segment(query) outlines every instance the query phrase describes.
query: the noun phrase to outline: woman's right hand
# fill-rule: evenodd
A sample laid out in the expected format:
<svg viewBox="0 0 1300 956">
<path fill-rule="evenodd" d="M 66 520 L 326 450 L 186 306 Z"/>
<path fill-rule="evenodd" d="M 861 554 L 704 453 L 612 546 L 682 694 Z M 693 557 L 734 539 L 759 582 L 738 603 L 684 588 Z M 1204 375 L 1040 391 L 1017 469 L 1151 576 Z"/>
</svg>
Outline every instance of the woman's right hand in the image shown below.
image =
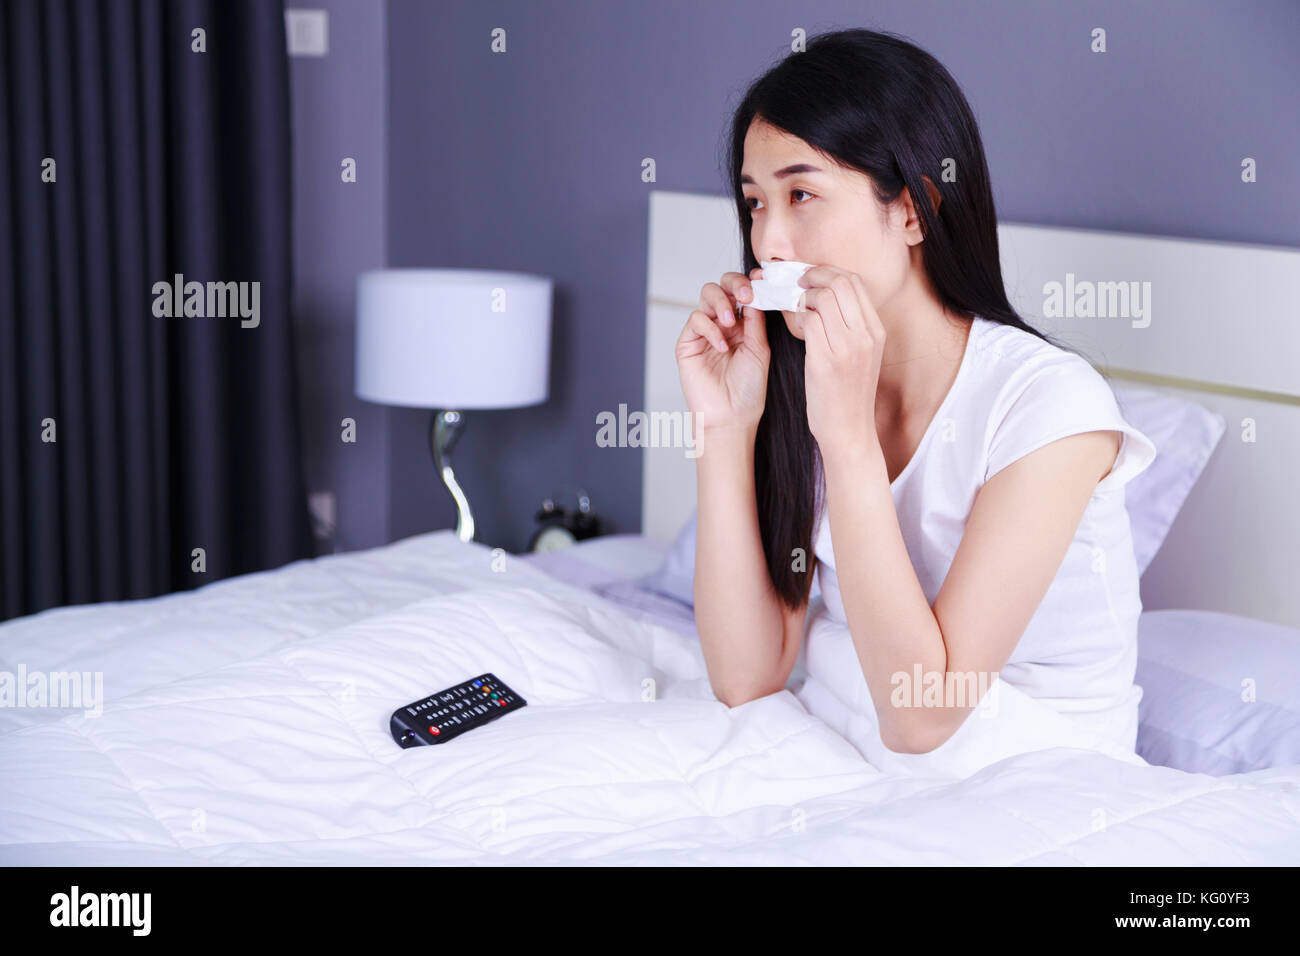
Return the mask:
<svg viewBox="0 0 1300 956">
<path fill-rule="evenodd" d="M 748 278 L 740 272 L 728 272 L 716 283 L 707 283 L 702 288 L 699 308 L 692 312 L 676 344 L 676 357 L 683 390 L 689 410 L 695 414 L 698 428 L 727 427 L 756 427 L 764 411 L 770 354 L 765 327 L 765 313 L 743 304 L 754 300 L 749 280 L 762 278 L 762 268 L 755 268 Z M 744 322 L 736 321 L 739 312 Z"/>
</svg>

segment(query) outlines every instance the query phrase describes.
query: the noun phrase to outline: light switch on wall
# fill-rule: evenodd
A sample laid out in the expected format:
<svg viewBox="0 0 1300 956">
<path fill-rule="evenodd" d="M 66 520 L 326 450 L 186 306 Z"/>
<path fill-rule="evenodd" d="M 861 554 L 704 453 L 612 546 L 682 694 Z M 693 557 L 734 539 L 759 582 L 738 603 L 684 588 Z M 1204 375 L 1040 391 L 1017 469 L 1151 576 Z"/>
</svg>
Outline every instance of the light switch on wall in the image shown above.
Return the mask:
<svg viewBox="0 0 1300 956">
<path fill-rule="evenodd" d="M 285 21 L 288 51 L 289 56 L 326 56 L 328 52 L 328 11 L 321 9 L 285 9 Z"/>
</svg>

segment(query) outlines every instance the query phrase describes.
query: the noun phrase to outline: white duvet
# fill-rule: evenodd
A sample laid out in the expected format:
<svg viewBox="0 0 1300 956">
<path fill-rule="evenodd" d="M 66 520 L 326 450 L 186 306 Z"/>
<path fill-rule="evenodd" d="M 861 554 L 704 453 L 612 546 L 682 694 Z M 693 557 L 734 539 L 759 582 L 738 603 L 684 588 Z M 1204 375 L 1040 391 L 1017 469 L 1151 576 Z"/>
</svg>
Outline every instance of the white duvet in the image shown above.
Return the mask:
<svg viewBox="0 0 1300 956">
<path fill-rule="evenodd" d="M 1218 778 L 1122 761 L 1066 747 L 1009 757 L 962 780 L 883 774 L 787 690 L 729 710 L 712 696 L 697 641 L 683 632 L 625 614 L 617 605 L 443 531 L 371 551 L 298 564 L 151 601 L 63 609 L 0 625 L 0 670 L 12 673 L 103 672 L 103 713 L 41 707 L 0 707 L 0 863 L 9 864 L 633 864 L 1294 864 L 1300 861 L 1300 766 Z M 443 745 L 401 750 L 388 733 L 388 717 L 396 707 L 488 670 L 527 699 L 528 706 Z"/>
</svg>

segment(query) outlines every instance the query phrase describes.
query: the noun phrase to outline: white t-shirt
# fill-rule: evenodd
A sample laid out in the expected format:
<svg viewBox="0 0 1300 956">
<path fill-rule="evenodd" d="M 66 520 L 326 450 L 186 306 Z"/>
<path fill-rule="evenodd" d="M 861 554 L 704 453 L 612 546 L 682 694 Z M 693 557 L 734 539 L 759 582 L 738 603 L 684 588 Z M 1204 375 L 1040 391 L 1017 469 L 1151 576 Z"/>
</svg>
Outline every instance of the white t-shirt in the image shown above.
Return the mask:
<svg viewBox="0 0 1300 956">
<path fill-rule="evenodd" d="M 880 742 L 866 684 L 849 636 L 837 577 L 830 527 L 823 508 L 818 514 L 813 543 L 825 608 L 816 613 L 805 645 L 804 664 L 808 679 L 800 695 L 806 706 L 832 706 L 827 691 L 851 712 L 838 715 L 837 723 L 855 722 L 854 735 L 872 762 L 968 773 L 1004 756 L 1051 746 L 1076 746 L 1136 759 L 1137 710 L 1142 691 L 1135 683 L 1138 615 L 1143 609 L 1123 485 L 1150 465 L 1157 451 L 1150 440 L 1123 419 L 1107 381 L 1084 359 L 1022 330 L 976 316 L 958 374 L 910 460 L 891 486 L 903 538 L 926 598 L 932 605 L 948 572 L 979 488 L 1004 467 L 1056 439 L 1093 430 L 1115 430 L 1124 434 L 1113 469 L 1095 488 L 1060 569 L 993 687 L 1002 692 L 975 710 L 947 743 L 926 755 L 892 755 Z"/>
</svg>

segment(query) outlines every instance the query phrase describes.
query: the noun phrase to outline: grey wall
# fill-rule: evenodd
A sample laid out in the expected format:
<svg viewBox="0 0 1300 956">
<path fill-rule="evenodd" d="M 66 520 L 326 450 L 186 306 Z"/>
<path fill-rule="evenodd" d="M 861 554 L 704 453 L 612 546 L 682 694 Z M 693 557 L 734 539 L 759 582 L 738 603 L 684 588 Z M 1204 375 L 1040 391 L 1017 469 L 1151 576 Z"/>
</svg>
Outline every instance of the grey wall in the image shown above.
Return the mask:
<svg viewBox="0 0 1300 956">
<path fill-rule="evenodd" d="M 1300 7 L 1296 0 L 1054 3 L 983 0 L 977 3 L 892 0 L 787 4 L 773 0 L 636 4 L 593 2 L 519 4 L 467 0 L 388 0 L 389 254 L 393 266 L 482 267 L 538 272 L 556 278 L 552 399 L 538 408 L 471 414 L 456 469 L 476 510 L 481 540 L 514 549 L 524 546 L 540 498 L 583 484 L 618 531 L 639 531 L 639 450 L 596 447 L 596 412 L 642 405 L 647 193 L 652 188 L 722 193 L 721 149 L 727 116 L 746 84 L 787 50 L 789 30 L 862 26 L 902 33 L 937 56 L 959 80 L 981 123 L 1000 217 L 1013 221 L 1300 246 L 1300 137 L 1294 92 L 1300 88 Z M 454 508 L 430 466 L 422 412 L 390 412 L 390 529 L 395 537 L 455 524 Z M 1089 33 L 1095 26 L 1107 29 L 1109 53 L 1089 53 Z M 1243 156 L 1258 160 L 1259 183 L 1240 183 Z M 642 157 L 657 161 L 658 182 L 650 186 L 640 179 Z M 490 53 L 490 30 L 507 29 L 507 53 Z"/>
<path fill-rule="evenodd" d="M 389 455 L 387 409 L 360 401 L 353 394 L 353 343 L 356 275 L 362 270 L 384 266 L 386 255 L 386 93 L 385 6 L 377 0 L 290 0 L 288 5 L 327 10 L 329 47 L 326 57 L 295 57 L 289 60 L 293 117 L 295 320 L 298 344 L 304 454 L 308 491 L 330 491 L 336 496 L 336 530 L 332 540 L 318 542 L 320 551 L 361 549 L 388 541 L 388 491 Z M 357 160 L 357 182 L 343 183 L 340 165 L 346 156 Z M 342 442 L 342 419 L 356 420 L 356 443 Z"/>
</svg>

